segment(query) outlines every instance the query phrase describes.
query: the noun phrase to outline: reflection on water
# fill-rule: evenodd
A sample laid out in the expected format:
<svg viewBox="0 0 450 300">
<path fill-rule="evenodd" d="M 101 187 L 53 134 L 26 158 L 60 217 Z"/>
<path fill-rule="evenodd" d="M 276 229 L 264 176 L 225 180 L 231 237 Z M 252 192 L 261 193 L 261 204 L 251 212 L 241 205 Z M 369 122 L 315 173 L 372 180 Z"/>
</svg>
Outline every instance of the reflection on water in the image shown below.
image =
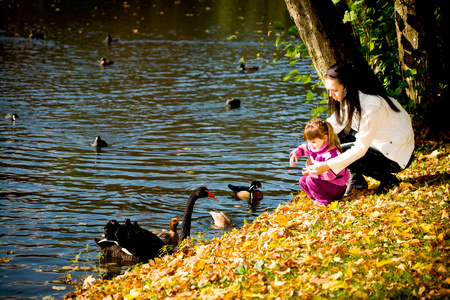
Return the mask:
<svg viewBox="0 0 450 300">
<path fill-rule="evenodd" d="M 273 25 L 292 26 L 284 1 L 155 1 L 97 2 L 43 1 L 1 2 L 0 61 L 0 113 L 17 112 L 19 119 L 0 119 L 0 240 L 1 258 L 6 260 L 0 264 L 0 298 L 23 298 L 62 297 L 71 287 L 54 281 L 68 273 L 67 267 L 77 264 L 72 261 L 80 252 L 90 266 L 98 253 L 94 242 L 108 220 L 129 218 L 147 228 L 168 228 L 171 217 L 182 217 L 190 191 L 205 184 L 219 199 L 198 199 L 193 212 L 192 233 L 204 232 L 207 239 L 220 236 L 224 231 L 211 228 L 213 221 L 208 212 L 214 208 L 225 212 L 237 226 L 292 199 L 291 193 L 297 191 L 299 171 L 288 167 L 288 152 L 298 144 L 311 107 L 301 103 L 305 95 L 304 86 L 281 82 L 282 76 L 291 70 L 284 65 L 274 65 L 253 73 L 242 73 L 237 70 L 239 57 L 252 58 L 250 49 L 259 49 L 259 38 Z M 263 184 L 264 199 L 255 206 L 235 198 L 227 184 L 245 185 L 259 179 Z M 98 151 L 90 145 L 98 134 L 110 145 Z M 228 109 L 224 102 L 231 97 L 242 99 L 241 109 Z M 30 29 L 45 33 L 45 39 L 27 39 Z M 101 67 L 98 60 L 103 56 L 114 61 L 114 65 Z M 104 41 L 108 33 L 119 38 L 119 42 L 108 44 Z M 226 36 L 240 32 L 239 41 L 227 41 Z M 303 61 L 296 66 L 309 72 L 309 61 Z M 86 257 L 86 246 L 90 247 L 92 258 Z"/>
</svg>

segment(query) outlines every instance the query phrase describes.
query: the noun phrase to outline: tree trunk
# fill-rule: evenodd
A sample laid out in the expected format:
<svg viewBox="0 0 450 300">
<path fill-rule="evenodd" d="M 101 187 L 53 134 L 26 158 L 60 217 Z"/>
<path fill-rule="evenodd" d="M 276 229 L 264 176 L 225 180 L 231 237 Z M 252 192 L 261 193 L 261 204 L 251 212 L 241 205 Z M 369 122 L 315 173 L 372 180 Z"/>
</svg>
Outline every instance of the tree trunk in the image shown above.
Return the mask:
<svg viewBox="0 0 450 300">
<path fill-rule="evenodd" d="M 406 91 L 408 98 L 414 101 L 414 106 L 418 107 L 436 94 L 436 86 L 433 90 L 433 83 L 438 81 L 438 76 L 442 75 L 440 64 L 440 54 L 438 49 L 436 18 L 434 14 L 435 9 L 434 0 L 429 1 L 417 0 L 396 0 L 395 4 L 397 33 L 399 49 L 399 61 L 404 79 L 408 84 Z M 426 68 L 426 72 L 419 76 L 411 77 L 405 77 L 406 70 L 414 70 L 418 72 Z"/>
<path fill-rule="evenodd" d="M 422 119 L 430 130 L 431 134 L 439 138 L 449 138 L 450 122 L 448 122 L 448 109 L 449 94 L 448 89 L 450 73 L 445 71 L 449 65 L 449 20 L 450 16 L 448 4 L 441 0 L 395 0 L 397 34 L 398 38 L 400 63 L 403 75 L 408 70 L 416 69 L 417 71 L 425 69 L 424 73 L 415 77 L 403 77 L 408 84 L 407 91 L 408 97 L 414 101 L 414 105 L 421 113 Z M 440 21 L 436 19 L 435 11 L 440 17 Z"/>
<path fill-rule="evenodd" d="M 346 25 L 342 22 L 343 16 L 343 12 L 347 8 L 337 7 L 330 0 L 285 0 L 287 8 L 299 31 L 300 36 L 307 49 L 309 54 L 320 77 L 322 78 L 328 68 L 336 62 L 345 61 L 353 64 L 360 77 L 364 79 L 367 83 L 381 85 L 376 76 L 362 55 L 359 50 L 359 44 L 353 36 L 350 24 Z M 344 1 L 339 1 L 340 5 L 345 5 Z"/>
<path fill-rule="evenodd" d="M 450 8 L 448 4 L 447 0 L 436 0 L 436 5 L 437 15 L 441 16 L 440 21 L 437 25 L 437 31 L 439 39 L 439 43 L 440 59 L 439 65 L 441 68 L 441 82 L 446 85 L 450 84 L 450 72 L 445 72 L 442 70 L 447 70 L 450 66 L 450 29 Z"/>
</svg>

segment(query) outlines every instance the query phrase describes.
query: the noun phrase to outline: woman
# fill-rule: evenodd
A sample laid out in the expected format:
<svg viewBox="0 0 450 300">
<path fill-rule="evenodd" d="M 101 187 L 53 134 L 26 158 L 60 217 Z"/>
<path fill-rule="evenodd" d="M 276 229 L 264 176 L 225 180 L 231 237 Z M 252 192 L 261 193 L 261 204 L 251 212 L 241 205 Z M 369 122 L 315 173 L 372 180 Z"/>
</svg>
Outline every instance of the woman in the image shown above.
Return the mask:
<svg viewBox="0 0 450 300">
<path fill-rule="evenodd" d="M 329 94 L 329 107 L 332 114 L 327 120 L 332 126 L 335 133 L 339 133 L 344 153 L 325 162 L 319 162 L 306 167 L 311 174 L 321 174 L 331 169 L 336 175 L 347 166 L 350 172 L 350 177 L 345 194 L 354 189 L 366 189 L 368 185 L 362 174 L 380 181 L 376 194 L 385 193 L 392 188 L 399 185 L 399 181 L 393 173 L 397 173 L 407 168 L 413 159 L 414 141 L 414 136 L 410 116 L 398 102 L 388 97 L 386 91 L 371 87 L 366 88 L 359 84 L 353 68 L 347 63 L 338 63 L 329 68 L 324 78 L 324 84 Z"/>
</svg>

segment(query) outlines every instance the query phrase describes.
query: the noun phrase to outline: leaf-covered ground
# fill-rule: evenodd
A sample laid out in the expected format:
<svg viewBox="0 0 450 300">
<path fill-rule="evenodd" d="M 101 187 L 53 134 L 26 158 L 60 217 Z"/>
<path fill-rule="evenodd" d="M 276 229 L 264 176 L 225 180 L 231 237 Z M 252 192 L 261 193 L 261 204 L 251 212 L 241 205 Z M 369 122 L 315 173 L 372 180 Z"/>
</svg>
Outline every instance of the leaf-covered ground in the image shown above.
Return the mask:
<svg viewBox="0 0 450 300">
<path fill-rule="evenodd" d="M 356 299 L 450 299 L 450 223 L 449 218 L 450 144 L 427 143 L 418 147 L 415 160 L 409 168 L 397 175 L 402 181 L 401 185 L 385 195 L 373 195 L 378 183 L 369 179 L 369 190 L 351 195 L 327 207 L 316 207 L 303 192 L 290 203 L 279 207 L 272 213 L 263 213 L 253 222 L 213 240 L 199 245 L 184 248 L 180 253 L 168 256 L 134 267 L 122 275 L 110 280 L 101 280 L 90 277 L 72 293 L 67 294 L 65 298 L 88 299 L 150 299 L 154 298 L 177 299 L 271 299 L 319 299 L 323 298 Z"/>
</svg>

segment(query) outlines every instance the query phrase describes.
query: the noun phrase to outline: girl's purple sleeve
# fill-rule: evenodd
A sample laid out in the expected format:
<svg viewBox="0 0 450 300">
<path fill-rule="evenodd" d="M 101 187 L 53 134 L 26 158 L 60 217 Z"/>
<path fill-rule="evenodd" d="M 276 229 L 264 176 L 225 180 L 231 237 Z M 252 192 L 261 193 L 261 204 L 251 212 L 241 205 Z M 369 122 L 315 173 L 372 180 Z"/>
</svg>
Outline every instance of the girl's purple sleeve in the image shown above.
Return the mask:
<svg viewBox="0 0 450 300">
<path fill-rule="evenodd" d="M 335 179 L 337 176 L 331 169 L 319 175 L 311 174 L 310 176 L 326 181 L 330 181 Z M 339 154 L 336 148 L 333 148 L 326 152 L 319 160 L 320 161 L 326 161 L 330 159 L 339 155 Z"/>
<path fill-rule="evenodd" d="M 308 152 L 307 145 L 305 144 L 303 144 L 299 146 L 298 147 L 291 151 L 290 155 L 291 157 L 294 153 L 298 156 L 296 157 L 302 157 L 308 155 L 309 155 L 309 150 Z"/>
</svg>

